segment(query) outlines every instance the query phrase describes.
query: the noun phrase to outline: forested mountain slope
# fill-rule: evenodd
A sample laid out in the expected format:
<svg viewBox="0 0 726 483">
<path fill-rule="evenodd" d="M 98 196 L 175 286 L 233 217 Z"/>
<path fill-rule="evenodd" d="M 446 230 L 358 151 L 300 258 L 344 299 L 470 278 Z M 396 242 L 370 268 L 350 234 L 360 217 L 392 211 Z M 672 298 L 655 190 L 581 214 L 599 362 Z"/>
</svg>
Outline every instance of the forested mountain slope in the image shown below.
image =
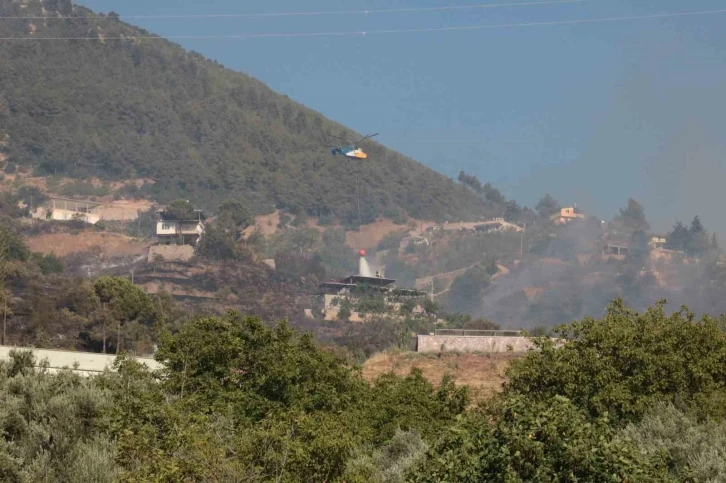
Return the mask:
<svg viewBox="0 0 726 483">
<path fill-rule="evenodd" d="M 407 212 L 410 216 L 441 220 L 467 218 L 481 211 L 482 202 L 461 186 L 414 161 L 370 141 L 365 145 L 370 159 L 361 163 L 331 157 L 326 147 L 333 135 L 355 135 L 344 127 L 266 87 L 263 83 L 162 39 L 131 39 L 152 34 L 119 21 L 116 15 L 101 15 L 63 0 L 0 0 L 0 17 L 75 17 L 62 19 L 32 18 L 0 20 L 0 38 L 92 38 L 96 40 L 61 40 L 45 41 L 3 40 L 0 44 L 0 148 L 10 163 L 33 167 L 36 173 L 84 177 L 93 175 L 108 179 L 152 178 L 142 191 L 161 202 L 181 196 L 207 208 L 214 208 L 225 197 L 245 199 L 257 213 L 268 211 L 275 205 L 295 213 L 302 210 L 319 216 L 334 215 L 349 225 L 358 221 L 355 184 L 359 178 L 363 222 L 370 221 L 379 213 L 394 217 Z"/>
</svg>

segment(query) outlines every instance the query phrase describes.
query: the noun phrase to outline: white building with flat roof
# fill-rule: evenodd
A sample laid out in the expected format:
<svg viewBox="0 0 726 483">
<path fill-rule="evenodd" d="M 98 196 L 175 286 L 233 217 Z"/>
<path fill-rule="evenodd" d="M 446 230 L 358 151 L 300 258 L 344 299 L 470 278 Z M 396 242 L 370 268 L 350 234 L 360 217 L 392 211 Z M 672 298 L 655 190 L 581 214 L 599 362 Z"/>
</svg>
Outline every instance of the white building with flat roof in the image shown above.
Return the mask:
<svg viewBox="0 0 726 483">
<path fill-rule="evenodd" d="M 55 197 L 51 197 L 47 203 L 31 212 L 31 217 L 37 219 L 62 221 L 79 220 L 94 225 L 101 220 L 101 216 L 100 211 L 104 204 L 89 201 Z"/>
<path fill-rule="evenodd" d="M 204 231 L 204 224 L 200 210 L 196 211 L 198 219 L 182 220 L 169 219 L 164 217 L 164 210 L 158 212 L 160 218 L 157 222 L 156 229 L 156 236 L 159 243 L 166 244 L 197 244 Z"/>
</svg>

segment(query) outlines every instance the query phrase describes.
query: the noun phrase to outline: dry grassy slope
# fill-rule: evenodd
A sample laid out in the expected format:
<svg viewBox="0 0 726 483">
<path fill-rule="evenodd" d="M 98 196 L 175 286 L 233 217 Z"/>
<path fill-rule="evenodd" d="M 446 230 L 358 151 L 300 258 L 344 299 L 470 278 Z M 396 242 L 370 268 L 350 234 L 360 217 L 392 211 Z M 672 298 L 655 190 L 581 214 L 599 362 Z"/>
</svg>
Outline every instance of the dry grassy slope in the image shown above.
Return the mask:
<svg viewBox="0 0 726 483">
<path fill-rule="evenodd" d="M 410 352 L 388 352 L 374 355 L 363 364 L 363 376 L 366 380 L 371 381 L 381 374 L 391 372 L 401 375 L 406 375 L 414 368 L 420 368 L 426 378 L 434 384 L 439 384 L 444 374 L 450 374 L 455 378 L 457 385 L 466 385 L 471 388 L 473 401 L 479 401 L 490 397 L 501 389 L 502 385 L 506 381 L 505 371 L 512 361 L 521 356 L 509 354 L 479 354 L 465 353 L 459 354 L 427 355 Z"/>
<path fill-rule="evenodd" d="M 414 235 L 419 235 L 427 228 L 435 225 L 435 222 L 412 219 L 405 225 L 395 224 L 392 220 L 385 218 L 379 218 L 373 223 L 361 226 L 359 231 L 347 231 L 346 236 L 346 244 L 356 250 L 364 249 L 369 250 L 374 250 L 382 239 L 390 233 L 410 231 Z M 244 231 L 244 235 L 249 235 L 256 229 L 268 237 L 278 233 L 281 212 L 279 210 L 274 213 L 256 217 L 255 225 L 248 228 Z M 309 227 L 322 231 L 327 228 L 340 228 L 339 224 L 326 227 L 318 225 L 315 220 L 311 219 L 307 222 Z"/>
<path fill-rule="evenodd" d="M 350 231 L 346 233 L 346 244 L 356 250 L 365 249 L 370 250 L 374 250 L 382 239 L 387 235 L 391 233 L 410 231 L 414 235 L 419 235 L 426 227 L 433 226 L 434 222 L 411 219 L 407 225 L 394 224 L 392 220 L 384 218 L 379 218 L 374 223 L 360 226 L 360 231 Z"/>
<path fill-rule="evenodd" d="M 96 247 L 100 248 L 101 254 L 106 258 L 142 255 L 147 251 L 152 242 L 134 239 L 121 234 L 92 232 L 81 232 L 76 235 L 69 233 L 56 233 L 31 236 L 26 239 L 26 244 L 32 251 L 47 254 L 52 252 L 56 255 L 62 257 L 75 253 L 86 252 Z"/>
</svg>

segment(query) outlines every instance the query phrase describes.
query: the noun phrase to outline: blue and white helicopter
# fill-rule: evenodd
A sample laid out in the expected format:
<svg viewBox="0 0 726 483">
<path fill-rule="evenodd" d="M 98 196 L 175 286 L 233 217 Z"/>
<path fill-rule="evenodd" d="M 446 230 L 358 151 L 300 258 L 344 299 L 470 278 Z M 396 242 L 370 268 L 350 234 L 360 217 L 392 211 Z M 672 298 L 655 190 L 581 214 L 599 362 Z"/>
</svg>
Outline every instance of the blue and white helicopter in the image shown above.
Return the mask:
<svg viewBox="0 0 726 483">
<path fill-rule="evenodd" d="M 332 155 L 342 155 L 350 159 L 367 159 L 368 155 L 361 149 L 356 146 L 360 142 L 378 135 L 378 133 L 368 135 L 354 141 L 349 141 L 342 138 L 339 138 L 347 143 L 347 145 L 340 146 L 330 145 Z"/>
</svg>

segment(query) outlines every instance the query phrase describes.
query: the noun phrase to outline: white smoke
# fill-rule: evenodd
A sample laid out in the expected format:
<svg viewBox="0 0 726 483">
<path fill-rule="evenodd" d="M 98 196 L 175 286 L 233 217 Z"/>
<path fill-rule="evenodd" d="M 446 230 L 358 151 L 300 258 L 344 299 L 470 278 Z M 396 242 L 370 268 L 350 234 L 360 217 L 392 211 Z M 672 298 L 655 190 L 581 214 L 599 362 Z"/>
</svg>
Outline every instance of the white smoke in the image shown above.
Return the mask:
<svg viewBox="0 0 726 483">
<path fill-rule="evenodd" d="M 362 276 L 367 277 L 371 277 L 371 270 L 369 265 L 364 256 L 361 256 L 359 260 L 359 275 Z"/>
</svg>

